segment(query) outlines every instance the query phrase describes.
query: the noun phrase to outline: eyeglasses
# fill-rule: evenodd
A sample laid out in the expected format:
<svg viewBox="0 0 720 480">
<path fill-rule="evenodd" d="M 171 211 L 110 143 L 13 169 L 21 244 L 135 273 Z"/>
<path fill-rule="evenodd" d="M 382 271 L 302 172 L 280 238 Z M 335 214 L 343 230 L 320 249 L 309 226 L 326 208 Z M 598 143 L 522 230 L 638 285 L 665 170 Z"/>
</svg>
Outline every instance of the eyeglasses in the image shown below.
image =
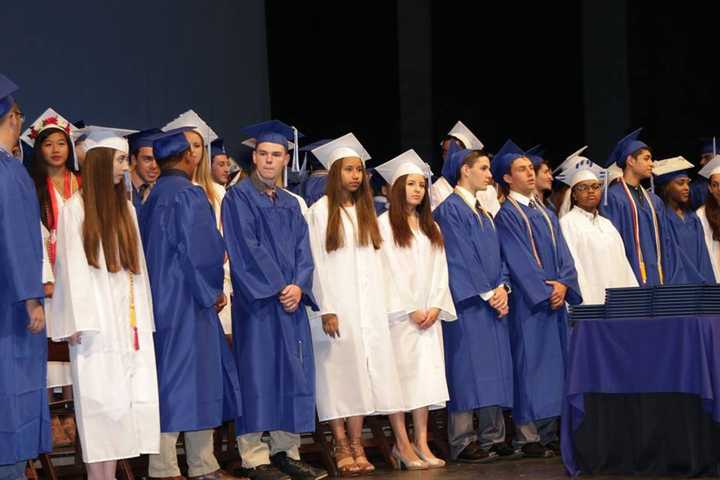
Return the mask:
<svg viewBox="0 0 720 480">
<path fill-rule="evenodd" d="M 593 183 L 595 184 L 580 184 L 575 186 L 574 189 L 578 192 L 585 193 L 583 192 L 591 191 L 595 192 L 601 189 L 601 184 L 597 183 Z"/>
</svg>

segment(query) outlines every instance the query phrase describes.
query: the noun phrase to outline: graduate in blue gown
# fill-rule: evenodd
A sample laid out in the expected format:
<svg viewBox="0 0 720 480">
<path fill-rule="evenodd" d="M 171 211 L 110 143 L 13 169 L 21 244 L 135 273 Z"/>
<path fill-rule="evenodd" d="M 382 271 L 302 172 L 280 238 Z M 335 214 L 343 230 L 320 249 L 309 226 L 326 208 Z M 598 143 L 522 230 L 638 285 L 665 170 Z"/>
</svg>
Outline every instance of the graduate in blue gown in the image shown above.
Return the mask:
<svg viewBox="0 0 720 480">
<path fill-rule="evenodd" d="M 294 146 L 292 129 L 278 120 L 243 128 L 243 133 L 252 137 L 254 171 L 250 176 L 230 189 L 224 199 L 222 209 L 225 242 L 229 256 L 233 290 L 232 314 L 233 330 L 233 347 L 244 399 L 240 416 L 236 422 L 236 432 L 243 465 L 251 478 L 260 471 L 275 468 L 291 476 L 294 469 L 315 473 L 303 478 L 322 478 L 328 474 L 299 462 L 300 433 L 315 431 L 315 371 L 312 339 L 306 306 L 317 309 L 312 292 L 313 260 L 309 243 L 308 228 L 296 197 L 276 186 L 289 159 L 288 150 Z M 262 441 L 263 432 L 270 432 L 270 446 Z"/>
<path fill-rule="evenodd" d="M 653 161 L 649 146 L 637 139 L 642 129 L 638 129 L 619 141 L 606 161 L 600 165 L 606 169 L 614 163 L 623 170 L 623 176 L 614 181 L 607 189 L 606 198 L 600 205 L 600 213 L 611 221 L 622 237 L 626 255 L 640 286 L 651 286 L 684 283 L 688 281 L 677 251 L 677 245 L 670 235 L 666 223 L 665 206 L 658 196 L 641 185 L 642 181 L 651 178 Z"/>
<path fill-rule="evenodd" d="M 442 322 L 446 365 L 446 374 L 450 393 L 448 430 L 451 447 L 451 457 L 460 461 L 481 462 L 514 455 L 513 449 L 505 444 L 505 431 L 503 408 L 511 408 L 513 404 L 513 374 L 508 325 L 508 289 L 510 282 L 505 263 L 501 257 L 498 234 L 491 214 L 482 208 L 476 198 L 476 193 L 487 188 L 492 179 L 489 156 L 485 152 L 450 147 L 443 169 L 444 177 L 455 190 L 433 212 L 443 234 L 449 270 L 449 283 L 458 318 L 456 322 Z M 473 427 L 473 411 L 477 413 L 479 425 L 477 432 Z"/>
<path fill-rule="evenodd" d="M 514 395 L 513 418 L 517 426 L 515 443 L 528 456 L 544 457 L 559 453 L 556 418 L 560 416 L 564 382 L 567 318 L 566 303 L 577 304 L 582 302 L 573 260 L 555 215 L 534 198 L 535 178 L 533 165 L 521 149 L 509 140 L 493 159 L 493 178 L 507 191 L 507 198 L 495 219 L 503 255 L 509 269 L 512 288 L 509 325 L 514 367 Z"/>
<path fill-rule="evenodd" d="M 700 218 L 689 206 L 690 182 L 689 171 L 694 166 L 682 157 L 677 157 L 656 162 L 654 168 L 656 189 L 666 204 L 667 227 L 671 237 L 678 245 L 679 260 L 683 263 L 688 281 L 694 283 L 715 283 L 715 277 L 705 238 L 703 227 Z"/>
<path fill-rule="evenodd" d="M 550 165 L 545 158 L 545 153 L 544 148 L 540 145 L 536 145 L 525 152 L 533 164 L 535 171 L 536 184 L 535 189 L 535 197 L 540 202 L 557 216 L 557 210 L 554 204 L 547 199 L 551 193 L 553 185 L 553 177 Z"/>
<path fill-rule="evenodd" d="M 689 206 L 694 211 L 704 205 L 709 191 L 709 181 L 704 176 L 697 174 L 690 184 L 690 195 Z M 700 159 L 698 165 L 699 169 L 703 167 L 716 156 L 718 146 L 716 137 L 702 140 L 700 148 Z"/>
<path fill-rule="evenodd" d="M 43 252 L 40 229 L 40 212 L 34 185 L 22 163 L 10 153 L 17 144 L 22 122 L 20 111 L 12 96 L 18 87 L 10 80 L 0 73 L 0 273 L 0 374 L 0 478 L 23 478 L 25 462 L 51 450 L 50 421 L 46 384 L 47 370 L 47 339 L 44 326 L 42 271 Z"/>
<path fill-rule="evenodd" d="M 188 453 L 188 459 L 206 456 L 197 464 L 189 464 L 190 477 L 205 475 L 219 477 L 223 475 L 212 453 L 212 430 L 226 419 L 235 418 L 240 404 L 240 392 L 236 366 L 224 336 L 217 312 L 227 302 L 223 292 L 223 267 L 225 252 L 223 241 L 216 227 L 215 216 L 203 190 L 190 181 L 197 165 L 186 136 L 188 127 L 156 135 L 153 150 L 162 172 L 140 212 L 140 228 L 151 283 L 156 331 L 155 342 L 160 400 L 161 444 L 159 455 L 150 455 L 149 477 L 180 476 L 174 447 L 179 432 L 185 432 L 186 448 L 197 449 Z"/>
<path fill-rule="evenodd" d="M 160 172 L 159 168 L 153 154 L 152 143 L 153 145 L 153 136 L 159 134 L 160 130 L 156 128 L 152 128 L 133 133 L 127 136 L 129 146 L 130 160 L 131 200 L 138 216 L 143 203 L 147 197 L 149 190 L 157 179 Z"/>
</svg>

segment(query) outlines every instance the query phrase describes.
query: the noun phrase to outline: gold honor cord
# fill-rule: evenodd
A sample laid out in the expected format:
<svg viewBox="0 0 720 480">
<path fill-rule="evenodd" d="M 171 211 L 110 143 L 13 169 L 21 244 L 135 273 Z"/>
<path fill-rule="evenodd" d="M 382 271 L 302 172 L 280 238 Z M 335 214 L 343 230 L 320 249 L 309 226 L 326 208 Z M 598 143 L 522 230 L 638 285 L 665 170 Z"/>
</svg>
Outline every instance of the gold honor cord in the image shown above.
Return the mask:
<svg viewBox="0 0 720 480">
<path fill-rule="evenodd" d="M 130 271 L 128 271 L 128 275 L 130 288 L 130 325 L 132 330 L 133 338 L 133 347 L 135 351 L 139 351 L 139 340 L 137 324 L 136 311 L 135 307 L 134 284 L 133 273 Z"/>
</svg>

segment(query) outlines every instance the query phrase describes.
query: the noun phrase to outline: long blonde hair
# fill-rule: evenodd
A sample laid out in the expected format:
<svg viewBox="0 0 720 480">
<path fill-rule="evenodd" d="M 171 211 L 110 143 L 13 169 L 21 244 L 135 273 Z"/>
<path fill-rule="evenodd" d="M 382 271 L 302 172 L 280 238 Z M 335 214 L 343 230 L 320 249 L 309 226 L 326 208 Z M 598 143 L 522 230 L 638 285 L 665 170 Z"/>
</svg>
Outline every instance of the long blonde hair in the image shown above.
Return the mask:
<svg viewBox="0 0 720 480">
<path fill-rule="evenodd" d="M 214 182 L 211 173 L 211 168 L 208 156 L 207 146 L 204 137 L 197 132 L 193 130 L 193 132 L 199 135 L 201 139 L 203 147 L 203 153 L 202 158 L 194 173 L 192 180 L 195 184 L 199 185 L 205 192 L 208 199 L 214 209 L 218 209 L 220 206 L 220 199 L 217 198 L 213 185 Z"/>
</svg>

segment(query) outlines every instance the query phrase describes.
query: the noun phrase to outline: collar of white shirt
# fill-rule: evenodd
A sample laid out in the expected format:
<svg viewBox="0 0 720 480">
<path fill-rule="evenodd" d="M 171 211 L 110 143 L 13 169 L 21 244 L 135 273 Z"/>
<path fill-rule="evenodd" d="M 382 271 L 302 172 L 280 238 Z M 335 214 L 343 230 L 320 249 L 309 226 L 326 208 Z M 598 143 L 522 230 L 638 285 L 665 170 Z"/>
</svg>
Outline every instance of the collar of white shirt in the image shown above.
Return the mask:
<svg viewBox="0 0 720 480">
<path fill-rule="evenodd" d="M 533 200 L 533 199 L 515 191 L 510 191 L 509 196 L 518 202 L 525 206 L 529 206 L 531 200 Z"/>
<path fill-rule="evenodd" d="M 455 191 L 463 200 L 469 206 L 474 210 L 477 201 L 476 197 L 472 195 L 472 193 L 463 187 L 456 184 Z"/>
<path fill-rule="evenodd" d="M 581 208 L 576 205 L 573 209 L 586 218 L 592 221 L 596 220 L 598 216 L 598 212 L 597 210 L 593 213 L 591 213 Z"/>
</svg>

